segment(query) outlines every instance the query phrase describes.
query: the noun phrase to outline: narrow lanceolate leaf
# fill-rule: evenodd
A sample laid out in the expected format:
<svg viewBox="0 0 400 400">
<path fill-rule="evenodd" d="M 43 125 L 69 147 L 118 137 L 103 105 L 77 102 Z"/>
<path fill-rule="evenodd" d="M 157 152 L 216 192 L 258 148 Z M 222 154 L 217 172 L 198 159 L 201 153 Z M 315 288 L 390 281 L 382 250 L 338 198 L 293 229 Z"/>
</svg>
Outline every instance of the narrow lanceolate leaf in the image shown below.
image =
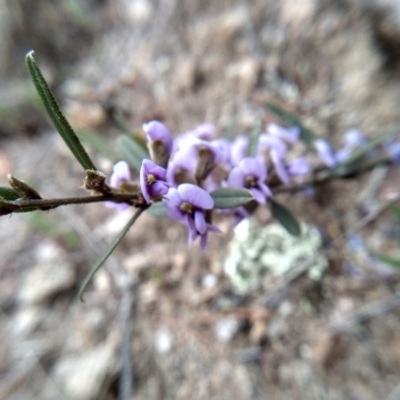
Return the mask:
<svg viewBox="0 0 400 400">
<path fill-rule="evenodd" d="M 254 199 L 253 195 L 249 190 L 242 188 L 220 188 L 210 193 L 210 194 L 214 201 L 214 208 L 218 209 L 222 209 L 233 208 L 243 206 L 247 204 Z"/>
<path fill-rule="evenodd" d="M 168 215 L 162 202 L 155 202 L 157 203 L 153 203 L 146 211 L 146 213 L 152 216 L 157 217 L 163 217 L 168 216 Z"/>
<path fill-rule="evenodd" d="M 297 126 L 301 129 L 300 139 L 309 147 L 311 147 L 316 137 L 315 133 L 313 132 L 302 124 L 300 117 L 295 114 L 289 112 L 285 110 L 279 106 L 275 104 L 269 103 L 265 103 L 270 112 L 280 119 L 282 123 L 286 126 Z"/>
<path fill-rule="evenodd" d="M 9 201 L 13 201 L 18 199 L 21 198 L 21 195 L 15 190 L 11 188 L 7 187 L 0 187 L 0 197 L 4 200 Z"/>
<path fill-rule="evenodd" d="M 118 147 L 124 159 L 135 169 L 139 172 L 141 167 L 142 161 L 150 158 L 149 154 L 132 138 L 126 135 L 123 135 L 118 138 L 117 144 L 118 142 Z"/>
<path fill-rule="evenodd" d="M 249 157 L 253 157 L 256 155 L 258 140 L 260 134 L 262 129 L 261 121 L 259 119 L 255 125 L 252 130 L 249 137 L 249 142 L 246 151 L 246 156 Z"/>
<path fill-rule="evenodd" d="M 229 140 L 232 141 L 234 140 L 236 134 L 237 134 L 236 130 L 237 124 L 237 114 L 235 111 L 230 117 L 229 122 L 224 132 L 223 137 L 224 137 Z"/>
<path fill-rule="evenodd" d="M 391 257 L 385 256 L 380 256 L 379 259 L 384 263 L 394 268 L 400 268 L 400 259 L 396 259 Z"/>
<path fill-rule="evenodd" d="M 290 210 L 281 204 L 271 199 L 271 210 L 272 214 L 289 233 L 294 236 L 301 236 L 301 228 L 299 223 Z"/>
<path fill-rule="evenodd" d="M 136 212 L 116 238 L 98 262 L 94 265 L 85 278 L 81 286 L 78 294 L 78 298 L 83 302 L 83 294 L 91 280 L 95 274 L 97 272 L 110 256 L 114 250 L 121 241 L 138 218 L 142 213 L 145 209 L 138 209 Z"/>
<path fill-rule="evenodd" d="M 97 170 L 89 157 L 69 123 L 61 112 L 59 107 L 53 95 L 33 57 L 34 52 L 30 51 L 25 58 L 27 68 L 33 82 L 47 112 L 56 129 L 63 139 L 77 160 L 85 170 Z"/>
</svg>

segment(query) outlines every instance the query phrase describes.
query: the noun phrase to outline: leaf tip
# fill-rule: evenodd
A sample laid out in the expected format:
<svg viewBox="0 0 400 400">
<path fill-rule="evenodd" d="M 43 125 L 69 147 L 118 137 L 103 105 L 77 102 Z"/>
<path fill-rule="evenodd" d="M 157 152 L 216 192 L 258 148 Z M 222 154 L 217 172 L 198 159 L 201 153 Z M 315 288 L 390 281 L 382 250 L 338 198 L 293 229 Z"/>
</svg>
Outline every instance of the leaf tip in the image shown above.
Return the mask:
<svg viewBox="0 0 400 400">
<path fill-rule="evenodd" d="M 33 48 L 32 50 L 29 50 L 26 54 L 25 58 L 27 59 L 30 58 L 28 59 L 33 59 L 34 57 L 33 58 L 34 52 Z"/>
</svg>

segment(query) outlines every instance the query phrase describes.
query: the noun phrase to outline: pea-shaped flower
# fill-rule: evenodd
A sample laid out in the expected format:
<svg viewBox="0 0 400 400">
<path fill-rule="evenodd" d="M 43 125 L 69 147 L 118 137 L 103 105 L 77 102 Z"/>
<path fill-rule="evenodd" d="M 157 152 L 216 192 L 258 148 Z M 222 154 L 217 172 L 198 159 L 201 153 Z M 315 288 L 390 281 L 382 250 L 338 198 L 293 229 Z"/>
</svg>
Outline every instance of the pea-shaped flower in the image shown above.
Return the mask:
<svg viewBox="0 0 400 400">
<path fill-rule="evenodd" d="M 130 172 L 128 164 L 124 161 L 119 161 L 121 162 L 116 163 L 113 168 L 113 172 L 110 179 L 110 185 L 112 188 L 121 189 L 123 192 L 124 190 L 129 188 L 123 186 L 129 186 L 131 178 Z M 107 208 L 115 208 L 121 211 L 126 210 L 130 206 L 126 203 L 117 203 L 108 201 L 104 203 Z"/>
<path fill-rule="evenodd" d="M 140 172 L 140 184 L 143 196 L 148 204 L 151 200 L 151 199 L 160 197 L 167 194 L 171 184 L 165 181 L 166 177 L 166 169 L 159 166 L 150 160 L 146 159 L 143 160 Z"/>
<path fill-rule="evenodd" d="M 176 188 L 171 188 L 163 201 L 166 210 L 169 216 L 174 219 L 187 226 L 188 230 L 188 245 L 200 235 L 200 245 L 201 249 L 205 249 L 207 242 L 207 235 L 209 231 L 220 232 L 219 229 L 206 221 L 205 212 L 214 208 L 214 202 L 210 194 L 203 189 L 195 185 L 186 183 L 180 185 Z"/>
<path fill-rule="evenodd" d="M 228 186 L 235 187 L 241 187 L 249 189 L 252 193 L 256 201 L 261 204 L 266 204 L 266 197 L 272 197 L 272 194 L 269 188 L 265 183 L 267 175 L 267 168 L 261 160 L 254 158 L 248 157 L 240 161 L 239 165 L 231 170 L 228 179 Z"/>
<path fill-rule="evenodd" d="M 338 162 L 336 155 L 336 154 L 327 140 L 323 139 L 318 139 L 314 141 L 314 146 L 320 159 L 326 166 L 330 168 L 334 168 L 337 166 Z"/>
<path fill-rule="evenodd" d="M 167 127 L 162 123 L 158 121 L 154 120 L 147 123 L 143 125 L 143 129 L 146 133 L 148 142 L 148 146 L 152 160 L 158 165 L 166 168 L 171 153 L 173 141 L 171 134 Z"/>
</svg>

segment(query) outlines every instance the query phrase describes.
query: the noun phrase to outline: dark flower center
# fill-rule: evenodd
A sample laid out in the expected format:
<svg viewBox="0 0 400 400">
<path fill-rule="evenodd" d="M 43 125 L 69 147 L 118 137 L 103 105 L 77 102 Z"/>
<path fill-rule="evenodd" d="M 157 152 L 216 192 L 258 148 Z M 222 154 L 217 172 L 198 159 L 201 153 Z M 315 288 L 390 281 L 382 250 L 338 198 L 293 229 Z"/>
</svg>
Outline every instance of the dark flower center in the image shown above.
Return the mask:
<svg viewBox="0 0 400 400">
<path fill-rule="evenodd" d="M 245 186 L 248 188 L 254 187 L 256 185 L 256 181 L 255 177 L 254 177 L 250 175 L 249 175 L 247 176 L 246 177 L 245 182 Z"/>
<path fill-rule="evenodd" d="M 153 174 L 148 174 L 147 176 L 147 180 L 149 185 L 153 184 L 156 180 L 156 179 Z"/>
<path fill-rule="evenodd" d="M 186 202 L 183 202 L 180 207 L 180 208 L 182 211 L 187 213 L 190 214 L 193 212 L 193 206 L 190 204 Z"/>
</svg>

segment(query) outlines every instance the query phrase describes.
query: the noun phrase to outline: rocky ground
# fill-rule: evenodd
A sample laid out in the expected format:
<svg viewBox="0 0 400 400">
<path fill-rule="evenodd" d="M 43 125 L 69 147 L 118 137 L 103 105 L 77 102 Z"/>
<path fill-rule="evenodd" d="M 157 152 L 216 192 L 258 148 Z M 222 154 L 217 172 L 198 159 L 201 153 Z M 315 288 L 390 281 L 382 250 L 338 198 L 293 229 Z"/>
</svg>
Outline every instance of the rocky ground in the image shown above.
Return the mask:
<svg viewBox="0 0 400 400">
<path fill-rule="evenodd" d="M 0 399 L 265 399 L 400 400 L 400 275 L 371 257 L 382 253 L 399 257 L 398 239 L 400 232 L 388 209 L 374 216 L 382 201 L 400 194 L 399 169 L 380 167 L 357 178 L 332 182 L 318 188 L 313 200 L 300 193 L 279 196 L 311 230 L 318 227 L 326 247 L 312 250 L 322 256 L 320 278 L 312 279 L 293 261 L 288 262 L 289 273 L 281 274 L 273 267 L 260 269 L 266 250 L 263 246 L 250 258 L 260 273 L 250 285 L 243 274 L 232 279 L 223 269 L 238 245 L 244 262 L 257 237 L 269 239 L 270 213 L 260 212 L 255 220 L 233 233 L 227 220 L 216 221 L 225 234 L 215 236 L 204 254 L 195 246 L 188 251 L 184 228 L 166 219 L 142 216 L 95 279 L 82 304 L 75 296 L 85 274 L 133 213 L 106 210 L 102 205 L 65 207 L 47 213 L 1 217 L 0 244 Z M 325 0 L 187 1 L 171 0 L 63 1 L 45 4 L 21 0 L 3 2 L 0 8 L 0 184 L 4 185 L 9 172 L 33 184 L 45 198 L 82 194 L 80 169 L 44 117 L 22 62 L 26 51 L 34 48 L 37 60 L 62 103 L 74 128 L 98 131 L 114 150 L 120 129 L 113 115 L 123 113 L 134 131 L 151 118 L 161 119 L 176 135 L 205 121 L 215 123 L 219 135 L 233 125 L 236 133 L 248 133 L 257 120 L 276 121 L 264 105 L 270 100 L 301 116 L 305 125 L 337 145 L 346 129 L 358 127 L 370 138 L 397 126 L 400 85 L 400 6 L 396 0 Z M 110 173 L 113 160 L 93 149 L 91 153 L 104 172 Z"/>
</svg>

